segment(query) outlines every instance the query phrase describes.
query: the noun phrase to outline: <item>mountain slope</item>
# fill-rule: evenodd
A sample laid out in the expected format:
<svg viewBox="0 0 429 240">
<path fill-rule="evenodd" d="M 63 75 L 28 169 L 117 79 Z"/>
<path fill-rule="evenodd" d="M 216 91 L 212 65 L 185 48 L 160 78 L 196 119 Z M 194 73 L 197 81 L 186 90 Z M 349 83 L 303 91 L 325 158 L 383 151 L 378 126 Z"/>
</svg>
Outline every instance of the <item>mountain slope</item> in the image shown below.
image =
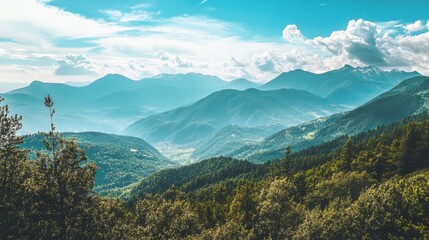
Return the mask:
<svg viewBox="0 0 429 240">
<path fill-rule="evenodd" d="M 285 126 L 295 125 L 316 117 L 329 115 L 336 112 L 343 110 L 343 108 L 332 104 L 324 99 L 304 91 L 299 90 L 285 89 L 270 91 L 262 91 L 254 89 L 249 89 L 244 91 L 230 90 L 224 90 L 214 93 L 190 106 L 176 109 L 146 118 L 138 121 L 128 127 L 124 132 L 127 134 L 142 137 L 152 143 L 165 142 L 170 142 L 176 144 L 186 144 L 196 142 L 208 136 L 218 129 L 231 124 L 247 127 L 280 125 Z"/>
<path fill-rule="evenodd" d="M 352 135 L 375 128 L 381 125 L 385 125 L 412 115 L 427 111 L 429 110 L 429 77 L 414 77 L 404 81 L 391 90 L 377 97 L 365 104 L 351 111 L 316 120 L 283 130 L 272 135 L 259 144 L 248 145 L 238 149 L 229 155 L 234 157 L 247 159 L 258 162 L 269 160 L 269 156 L 275 155 L 277 156 L 282 155 L 285 147 L 292 144 L 294 151 L 322 143 L 343 135 Z"/>
<path fill-rule="evenodd" d="M 216 131 L 205 139 L 196 145 L 194 150 L 191 156 L 191 159 L 200 160 L 207 159 L 213 157 L 222 156 L 226 156 L 235 150 L 242 147 L 246 145 L 261 141 L 266 137 L 270 135 L 274 132 L 281 130 L 281 126 L 273 127 L 242 127 L 235 125 L 229 125 Z"/>
<path fill-rule="evenodd" d="M 64 133 L 63 136 L 68 139 L 75 139 L 80 147 L 86 148 L 86 155 L 90 161 L 95 162 L 98 168 L 95 180 L 95 191 L 102 194 L 112 193 L 116 195 L 116 191 L 140 180 L 149 175 L 162 169 L 175 166 L 176 165 L 169 161 L 163 156 L 153 147 L 143 140 L 138 138 L 93 132 L 84 132 L 82 133 Z M 22 148 L 39 151 L 44 150 L 43 139 L 42 134 L 26 135 Z M 30 155 L 34 156 L 34 152 Z"/>
<path fill-rule="evenodd" d="M 418 72 L 384 71 L 375 67 L 359 67 L 355 68 L 347 64 L 343 68 L 319 74 L 298 70 L 283 73 L 276 78 L 262 86 L 261 89 L 267 90 L 285 88 L 302 89 L 322 97 L 326 98 L 334 103 L 348 105 L 358 105 L 362 104 L 381 93 L 390 89 L 396 85 L 401 81 L 416 76 L 420 76 Z"/>
<path fill-rule="evenodd" d="M 144 179 L 134 186 L 128 195 L 129 196 L 124 195 L 121 197 L 130 198 L 143 197 L 144 194 L 161 192 L 166 190 L 173 185 L 183 191 L 192 191 L 202 187 L 217 183 L 221 181 L 253 177 L 258 177 L 264 174 L 266 169 L 262 168 L 258 165 L 253 164 L 247 161 L 242 161 L 234 159 L 221 157 L 209 159 L 190 165 L 177 168 L 162 170 Z"/>
</svg>

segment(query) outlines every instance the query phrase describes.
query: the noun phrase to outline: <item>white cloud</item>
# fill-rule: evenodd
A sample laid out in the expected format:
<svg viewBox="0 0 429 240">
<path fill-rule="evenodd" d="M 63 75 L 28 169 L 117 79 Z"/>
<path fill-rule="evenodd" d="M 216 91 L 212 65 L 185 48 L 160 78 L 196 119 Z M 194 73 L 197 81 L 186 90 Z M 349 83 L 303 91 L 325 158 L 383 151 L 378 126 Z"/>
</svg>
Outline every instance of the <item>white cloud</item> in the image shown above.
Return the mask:
<svg viewBox="0 0 429 240">
<path fill-rule="evenodd" d="M 142 22 L 149 21 L 153 20 L 154 17 L 160 15 L 160 11 L 154 12 L 143 10 L 131 10 L 133 11 L 123 13 L 123 12 L 116 10 L 103 10 L 102 12 L 106 13 L 110 18 L 111 20 L 116 21 L 123 23 L 130 22 Z"/>
<path fill-rule="evenodd" d="M 201 5 L 202 5 L 206 3 L 207 2 L 209 1 L 207 0 L 203 0 L 198 4 Z"/>
<path fill-rule="evenodd" d="M 301 32 L 295 24 L 290 25 L 287 25 L 282 32 L 282 38 L 289 42 L 294 42 L 301 41 L 305 38 L 304 37 Z"/>
<path fill-rule="evenodd" d="M 68 55 L 63 58 L 65 59 L 58 62 L 58 67 L 55 71 L 56 76 L 57 75 L 91 75 L 96 74 L 94 67 L 90 60 L 85 56 L 81 55 Z"/>
<path fill-rule="evenodd" d="M 410 24 L 406 24 L 404 27 L 404 29 L 410 33 L 411 33 L 423 30 L 425 27 L 422 22 L 421 20 L 419 20 L 415 21 L 416 22 Z"/>
<path fill-rule="evenodd" d="M 65 38 L 74 39 L 100 37 L 110 35 L 127 29 L 126 28 L 111 24 L 85 18 L 77 14 L 70 13 L 58 8 L 46 5 L 44 2 L 35 0 L 2 0 L 0 10 L 0 36 L 7 38 L 19 43 L 24 43 L 30 45 L 35 45 L 42 48 L 46 48 L 52 46 L 51 39 L 60 38 Z"/>
<path fill-rule="evenodd" d="M 145 9 L 152 8 L 153 6 L 152 4 L 148 3 L 140 3 L 142 4 L 137 4 L 131 7 L 131 9 Z"/>
<path fill-rule="evenodd" d="M 163 50 L 159 50 L 156 54 L 158 58 L 162 63 L 162 65 L 165 67 L 172 67 L 187 68 L 191 68 L 195 65 L 193 63 L 186 59 L 184 59 L 178 56 L 170 54 L 167 52 Z"/>
<path fill-rule="evenodd" d="M 417 70 L 426 75 L 429 71 L 429 65 L 427 65 L 427 52 L 429 48 L 429 32 L 425 32 L 415 35 L 403 34 L 403 25 L 395 21 L 384 23 L 375 23 L 359 19 L 359 20 L 350 20 L 346 30 L 333 31 L 329 37 L 317 37 L 313 39 L 306 39 L 302 42 L 308 46 L 320 47 L 331 54 L 323 55 L 322 62 L 329 65 L 331 69 L 345 64 L 358 65 L 375 65 L 381 67 L 392 68 L 397 67 L 406 70 Z"/>
</svg>

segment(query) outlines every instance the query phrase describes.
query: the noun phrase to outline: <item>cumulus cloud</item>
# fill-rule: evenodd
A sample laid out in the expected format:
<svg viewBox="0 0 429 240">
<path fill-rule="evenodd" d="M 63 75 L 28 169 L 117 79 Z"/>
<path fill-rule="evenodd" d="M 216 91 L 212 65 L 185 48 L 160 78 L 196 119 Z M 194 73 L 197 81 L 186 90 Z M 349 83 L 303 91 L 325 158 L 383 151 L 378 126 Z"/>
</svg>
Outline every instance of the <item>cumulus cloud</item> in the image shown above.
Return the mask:
<svg viewBox="0 0 429 240">
<path fill-rule="evenodd" d="M 90 60 L 86 57 L 82 55 L 68 55 L 63 58 L 65 59 L 58 62 L 58 67 L 55 71 L 56 76 L 57 75 L 87 75 L 96 74 L 95 70 L 94 72 L 94 67 Z"/>
<path fill-rule="evenodd" d="M 272 51 L 268 51 L 268 52 L 263 53 L 260 55 L 255 57 L 254 62 L 255 65 L 260 71 L 265 72 L 279 72 L 280 68 L 281 62 L 277 55 Z"/>
<path fill-rule="evenodd" d="M 301 41 L 305 38 L 304 37 L 301 32 L 295 24 L 291 24 L 293 25 L 287 25 L 282 32 L 282 38 L 289 42 L 294 42 Z"/>
<path fill-rule="evenodd" d="M 162 62 L 164 66 L 169 67 L 189 68 L 191 68 L 194 66 L 193 63 L 187 60 L 175 55 L 173 55 L 163 50 L 159 51 L 158 51 L 156 55 L 157 55 L 158 59 Z"/>
<path fill-rule="evenodd" d="M 423 30 L 424 28 L 425 30 L 425 27 L 422 21 L 420 20 L 418 20 L 413 23 L 404 25 L 404 29 L 408 32 L 411 33 Z"/>
<path fill-rule="evenodd" d="M 319 62 L 325 64 L 329 64 L 331 69 L 345 64 L 358 65 L 373 65 L 388 68 L 399 68 L 403 70 L 416 70 L 426 74 L 429 72 L 428 58 L 427 53 L 429 50 L 429 32 L 421 28 L 422 22 L 417 21 L 407 25 L 401 24 L 396 21 L 381 23 L 376 23 L 359 19 L 357 20 L 350 20 L 346 29 L 332 32 L 330 36 L 326 37 L 317 37 L 313 39 L 305 39 L 301 42 L 311 50 L 311 46 L 321 49 L 330 54 L 326 55 L 321 53 Z M 424 31 L 417 34 L 411 35 L 409 31 Z M 405 29 L 408 25 L 408 31 Z"/>
<path fill-rule="evenodd" d="M 381 31 L 375 23 L 360 19 L 358 20 L 350 20 L 346 29 L 346 30 L 335 31 L 328 37 L 316 37 L 312 42 L 317 45 L 325 48 L 334 55 L 338 55 L 347 54 L 352 59 L 356 59 L 365 64 L 372 65 L 385 65 L 385 53 L 377 46 Z"/>
</svg>

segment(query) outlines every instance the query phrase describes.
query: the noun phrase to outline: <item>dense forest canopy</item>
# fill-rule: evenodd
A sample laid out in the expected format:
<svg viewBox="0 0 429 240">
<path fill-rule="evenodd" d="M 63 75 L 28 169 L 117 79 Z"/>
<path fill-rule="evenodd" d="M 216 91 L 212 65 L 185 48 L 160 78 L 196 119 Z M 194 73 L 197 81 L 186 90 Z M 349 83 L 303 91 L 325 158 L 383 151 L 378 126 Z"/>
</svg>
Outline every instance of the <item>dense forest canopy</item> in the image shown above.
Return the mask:
<svg viewBox="0 0 429 240">
<path fill-rule="evenodd" d="M 21 127 L 20 116 L 11 116 L 7 105 L 0 106 L 0 239 L 428 239 L 429 234 L 429 115 L 425 113 L 351 138 L 342 137 L 328 143 L 295 153 L 285 145 L 285 158 L 260 165 L 228 158 L 214 158 L 185 167 L 161 171 L 144 180 L 123 200 L 99 196 L 93 192 L 96 165 L 87 162 L 85 152 L 72 140 L 68 140 L 55 131 L 54 119 L 55 113 L 53 101 L 48 96 L 44 102 L 50 113 L 51 130 L 44 135 L 45 152 L 39 152 L 34 160 L 29 161 L 28 151 L 19 148 L 23 140 L 17 133 Z"/>
</svg>

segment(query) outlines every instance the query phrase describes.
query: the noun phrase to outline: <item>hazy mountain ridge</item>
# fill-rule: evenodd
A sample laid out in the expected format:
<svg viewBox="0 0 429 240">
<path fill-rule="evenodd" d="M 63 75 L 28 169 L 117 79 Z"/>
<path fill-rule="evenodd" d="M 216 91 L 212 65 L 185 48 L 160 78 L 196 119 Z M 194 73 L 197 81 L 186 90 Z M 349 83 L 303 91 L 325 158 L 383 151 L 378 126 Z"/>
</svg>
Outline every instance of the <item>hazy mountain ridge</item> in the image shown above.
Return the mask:
<svg viewBox="0 0 429 240">
<path fill-rule="evenodd" d="M 251 88 L 258 88 L 260 84 L 256 84 L 256 83 L 243 78 L 239 78 L 241 79 L 236 79 L 231 81 L 222 88 L 227 89 L 244 90 Z"/>
<path fill-rule="evenodd" d="M 320 74 L 309 73 L 302 70 L 297 70 L 281 74 L 276 78 L 262 86 L 245 79 L 237 79 L 227 83 L 218 77 L 195 73 L 181 74 L 164 74 L 139 80 L 133 80 L 118 74 L 109 74 L 87 85 L 81 86 L 75 86 L 59 83 L 46 83 L 39 81 L 35 81 L 28 86 L 11 91 L 3 95 L 7 98 L 14 94 L 25 94 L 36 99 L 41 99 L 49 93 L 54 100 L 57 107 L 57 118 L 62 119 L 58 127 L 63 131 L 97 131 L 113 133 L 119 133 L 128 125 L 140 119 L 162 112 L 184 106 L 188 106 L 216 91 L 227 89 L 245 90 L 250 88 L 267 89 L 289 88 L 304 89 L 317 95 L 328 98 L 331 102 L 354 106 L 357 102 L 349 101 L 344 102 L 340 99 L 354 99 L 358 102 L 362 102 L 364 98 L 368 100 L 375 94 L 389 89 L 408 75 L 419 75 L 415 72 L 409 73 L 398 71 L 383 71 L 375 67 L 357 68 L 346 66 L 344 68 Z M 44 111 L 42 104 L 38 105 L 22 97 L 11 101 L 11 109 L 24 117 L 25 127 L 21 133 L 31 133 L 46 129 L 46 125 L 41 124 L 47 118 L 42 116 Z M 32 114 L 24 109 L 35 108 Z M 38 115 L 37 120 L 32 115 Z"/>
<path fill-rule="evenodd" d="M 49 94 L 54 99 L 57 112 L 57 118 L 65 120 L 60 122 L 58 126 L 62 131 L 85 131 L 89 130 L 113 133 L 118 133 L 126 126 L 143 117 L 191 103 L 225 86 L 228 83 L 216 77 L 193 73 L 188 74 L 162 75 L 136 81 L 117 74 L 109 74 L 85 86 L 76 87 L 60 83 L 44 83 L 40 81 L 35 81 L 26 87 L 14 90 L 4 95 L 7 100 L 16 94 L 24 94 L 37 99 L 41 99 Z M 42 112 L 44 107 L 42 101 L 27 101 L 22 97 L 20 101 L 11 101 L 11 108 L 17 113 L 22 115 L 26 123 L 22 133 L 31 133 L 47 129 L 38 121 L 26 121 L 32 118 L 30 111 L 21 111 L 13 105 L 30 106 L 35 107 L 37 112 Z"/>
<path fill-rule="evenodd" d="M 417 72 L 406 72 L 394 70 L 390 71 L 385 71 L 376 67 L 371 66 L 365 67 L 353 67 L 347 64 L 343 68 L 318 74 L 309 72 L 302 70 L 295 70 L 283 73 L 277 77 L 260 87 L 266 90 L 284 88 L 289 88 L 306 90 L 312 93 L 325 98 L 337 104 L 352 105 L 357 106 L 366 102 L 385 91 L 389 90 L 403 80 L 416 76 L 422 76 Z"/>
<path fill-rule="evenodd" d="M 352 135 L 403 119 L 403 118 L 429 110 L 429 78 L 424 76 L 407 79 L 388 92 L 384 93 L 358 108 L 348 112 L 333 115 L 325 118 L 321 118 L 293 127 L 288 128 L 278 132 L 270 136 L 260 143 L 245 146 L 235 151 L 228 156 L 259 162 L 269 160 L 271 156 L 281 156 L 286 146 L 291 145 L 296 150 L 302 149 L 322 143 L 343 135 Z"/>
<path fill-rule="evenodd" d="M 301 123 L 319 116 L 326 116 L 345 109 L 337 105 L 332 104 L 324 99 L 302 90 L 284 89 L 269 91 L 262 91 L 255 89 L 248 89 L 243 91 L 233 90 L 223 90 L 212 94 L 190 106 L 176 109 L 140 120 L 129 126 L 124 132 L 125 134 L 138 136 L 143 138 L 150 142 L 155 143 L 163 141 L 169 141 L 174 144 L 185 144 L 194 143 L 207 137 L 219 129 L 228 125 L 236 125 L 246 127 L 268 126 L 275 125 L 291 126 Z"/>
</svg>

